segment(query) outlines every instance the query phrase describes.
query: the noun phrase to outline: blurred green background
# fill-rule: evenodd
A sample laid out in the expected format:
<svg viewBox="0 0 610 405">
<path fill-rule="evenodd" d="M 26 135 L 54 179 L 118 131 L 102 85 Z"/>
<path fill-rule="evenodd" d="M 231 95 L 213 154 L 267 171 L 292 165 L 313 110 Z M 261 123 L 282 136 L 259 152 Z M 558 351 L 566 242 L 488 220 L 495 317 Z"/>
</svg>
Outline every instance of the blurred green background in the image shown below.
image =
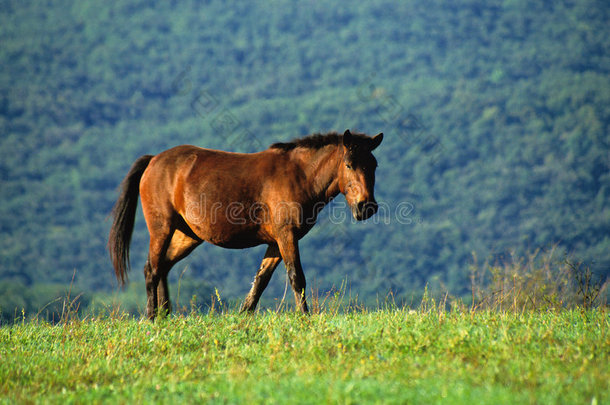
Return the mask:
<svg viewBox="0 0 610 405">
<path fill-rule="evenodd" d="M 610 272 L 610 7 L 606 1 L 370 1 L 343 3 L 331 1 L 207 2 L 181 1 L 1 1 L 0 10 L 0 306 L 4 320 L 16 315 L 61 312 L 62 296 L 78 297 L 81 310 L 118 303 L 135 313 L 145 304 L 142 269 L 147 251 L 148 235 L 140 213 L 133 237 L 131 287 L 119 294 L 105 246 L 110 223 L 108 216 L 116 198 L 118 185 L 135 159 L 184 143 L 245 153 L 315 132 L 354 130 L 387 136 L 376 154 L 379 163 L 375 195 L 386 211 L 366 224 L 335 220 L 343 210 L 349 219 L 342 195 L 322 212 L 318 226 L 300 243 L 307 284 L 321 293 L 346 284 L 350 293 L 369 303 L 392 292 L 397 299 L 408 303 L 428 285 L 432 291 L 449 291 L 458 298 L 470 294 L 469 266 L 474 259 L 494 261 L 556 246 L 557 256 L 571 255 L 588 264 L 603 281 Z M 216 287 L 224 300 L 239 300 L 247 291 L 265 247 L 232 252 L 205 244 L 172 270 L 172 294 L 175 299 L 180 274 L 180 305 L 188 306 L 193 294 L 206 303 Z M 283 295 L 285 271 L 280 267 L 263 297 L 263 305 L 271 305 Z"/>
</svg>

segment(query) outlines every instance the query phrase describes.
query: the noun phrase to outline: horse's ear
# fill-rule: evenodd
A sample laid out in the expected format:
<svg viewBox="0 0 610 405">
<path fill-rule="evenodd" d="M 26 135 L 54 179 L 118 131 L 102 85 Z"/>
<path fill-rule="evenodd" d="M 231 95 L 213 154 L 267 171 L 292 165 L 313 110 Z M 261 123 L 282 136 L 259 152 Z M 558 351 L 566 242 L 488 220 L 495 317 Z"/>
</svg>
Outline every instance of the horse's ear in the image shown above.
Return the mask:
<svg viewBox="0 0 610 405">
<path fill-rule="evenodd" d="M 379 146 L 383 139 L 383 133 L 379 133 L 378 135 L 374 136 L 371 140 L 370 147 L 371 145 L 371 152 Z"/>
<path fill-rule="evenodd" d="M 351 146 L 352 140 L 352 135 L 348 128 L 344 133 L 343 136 L 343 146 L 347 148 L 348 148 Z"/>
</svg>

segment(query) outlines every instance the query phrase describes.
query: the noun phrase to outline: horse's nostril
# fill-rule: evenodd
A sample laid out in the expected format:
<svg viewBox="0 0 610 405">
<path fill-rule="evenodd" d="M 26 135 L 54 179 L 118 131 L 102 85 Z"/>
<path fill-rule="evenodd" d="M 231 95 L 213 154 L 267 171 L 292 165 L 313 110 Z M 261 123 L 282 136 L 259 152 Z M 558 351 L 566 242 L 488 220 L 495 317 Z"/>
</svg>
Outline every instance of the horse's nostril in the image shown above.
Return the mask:
<svg viewBox="0 0 610 405">
<path fill-rule="evenodd" d="M 376 202 L 372 201 L 366 202 L 368 201 L 360 201 L 362 202 L 358 202 L 356 206 L 359 219 L 367 219 L 374 215 L 377 211 L 378 210 L 378 206 Z"/>
<path fill-rule="evenodd" d="M 371 202 L 367 204 L 365 208 L 365 216 L 368 217 L 369 217 L 377 213 L 378 207 L 377 203 L 373 202 Z"/>
</svg>

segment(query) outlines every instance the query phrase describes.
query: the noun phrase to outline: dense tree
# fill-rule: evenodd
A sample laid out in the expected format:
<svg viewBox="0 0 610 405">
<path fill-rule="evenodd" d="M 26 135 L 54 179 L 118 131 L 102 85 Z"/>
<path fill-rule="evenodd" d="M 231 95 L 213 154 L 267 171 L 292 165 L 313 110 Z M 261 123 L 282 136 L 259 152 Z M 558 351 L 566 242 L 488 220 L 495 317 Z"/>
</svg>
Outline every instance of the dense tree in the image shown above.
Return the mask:
<svg viewBox="0 0 610 405">
<path fill-rule="evenodd" d="M 372 133 L 383 131 L 387 138 L 377 153 L 379 161 L 377 195 L 388 209 L 380 223 L 335 225 L 330 219 L 331 209 L 341 210 L 342 197 L 323 212 L 317 231 L 303 241 L 305 274 L 324 291 L 348 278 L 352 290 L 368 300 L 392 290 L 405 299 L 429 282 L 462 294 L 468 286 L 468 265 L 473 254 L 489 258 L 559 244 L 560 249 L 592 264 L 596 272 L 606 278 L 610 267 L 610 75 L 609 8 L 601 1 L 564 2 L 532 1 L 403 2 L 373 1 L 343 6 L 330 1 L 227 4 L 223 2 L 74 2 L 55 0 L 43 3 L 4 1 L 0 10 L 0 192 L 0 277 L 4 287 L 0 301 L 3 312 L 12 314 L 14 305 L 37 309 L 14 300 L 16 290 L 28 296 L 44 283 L 68 285 L 76 269 L 75 283 L 84 293 L 109 292 L 115 285 L 104 245 L 109 225 L 106 218 L 117 195 L 116 188 L 135 158 L 182 143 L 247 152 L 309 133 L 350 128 Z M 237 298 L 244 294 L 264 249 L 233 253 L 205 245 L 178 267 L 177 274 L 188 265 L 191 278 L 218 287 L 224 297 Z M 143 265 L 148 236 L 140 215 L 134 232 L 132 263 L 136 269 Z M 276 277 L 267 298 L 282 294 L 284 277 Z M 140 271 L 131 276 L 140 281 Z"/>
</svg>

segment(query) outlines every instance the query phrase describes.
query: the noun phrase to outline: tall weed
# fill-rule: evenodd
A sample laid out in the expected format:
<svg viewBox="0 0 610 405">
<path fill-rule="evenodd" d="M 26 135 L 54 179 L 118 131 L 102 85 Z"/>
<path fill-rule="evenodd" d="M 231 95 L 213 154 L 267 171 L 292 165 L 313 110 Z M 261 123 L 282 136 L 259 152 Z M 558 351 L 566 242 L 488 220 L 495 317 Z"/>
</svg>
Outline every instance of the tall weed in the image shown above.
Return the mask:
<svg viewBox="0 0 610 405">
<path fill-rule="evenodd" d="M 470 268 L 471 294 L 471 310 L 481 309 L 520 312 L 528 310 L 554 310 L 562 308 L 575 308 L 580 307 L 587 309 L 597 306 L 605 306 L 608 281 L 595 276 L 589 267 L 579 262 L 575 262 L 568 258 L 559 259 L 555 257 L 555 248 L 548 251 L 537 250 L 523 257 L 511 254 L 507 259 L 490 263 L 488 260 L 479 265 L 476 255 Z"/>
</svg>

